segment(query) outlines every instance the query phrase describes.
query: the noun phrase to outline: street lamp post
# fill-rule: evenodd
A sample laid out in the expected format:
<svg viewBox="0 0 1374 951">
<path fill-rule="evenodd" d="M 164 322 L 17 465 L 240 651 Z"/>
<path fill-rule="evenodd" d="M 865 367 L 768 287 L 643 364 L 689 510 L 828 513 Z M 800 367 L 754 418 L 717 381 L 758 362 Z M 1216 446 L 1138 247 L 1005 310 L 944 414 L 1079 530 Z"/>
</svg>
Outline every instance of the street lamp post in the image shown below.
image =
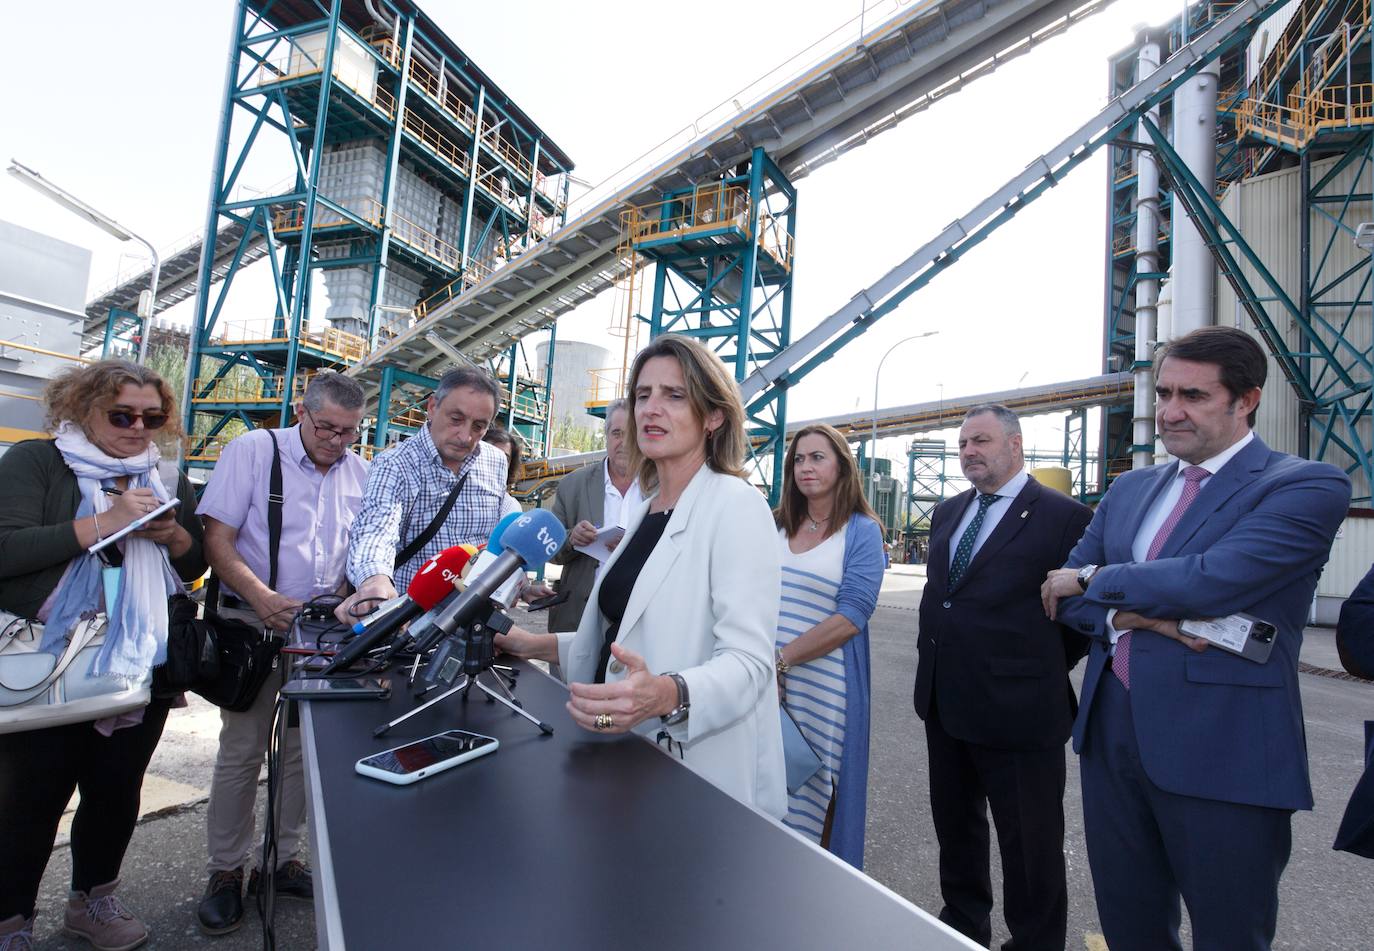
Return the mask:
<svg viewBox="0 0 1374 951">
<path fill-rule="evenodd" d="M 877 507 L 877 486 L 878 474 L 876 465 L 877 457 L 877 438 L 879 385 L 881 377 L 882 368 L 889 355 L 898 347 L 907 342 L 936 335 L 940 331 L 927 331 L 927 332 L 907 337 L 894 343 L 886 352 L 880 360 L 875 375 L 875 381 L 872 425 L 870 447 L 869 501 L 876 511 Z"/>
<path fill-rule="evenodd" d="M 137 361 L 141 364 L 146 362 L 152 319 L 155 310 L 160 272 L 160 257 L 153 244 L 49 181 L 34 170 L 12 159 L 7 171 L 11 175 L 121 241 L 137 241 L 146 247 L 152 259 L 152 269 L 150 287 L 150 301 L 146 314 L 138 314 L 142 319 L 142 329 Z"/>
</svg>

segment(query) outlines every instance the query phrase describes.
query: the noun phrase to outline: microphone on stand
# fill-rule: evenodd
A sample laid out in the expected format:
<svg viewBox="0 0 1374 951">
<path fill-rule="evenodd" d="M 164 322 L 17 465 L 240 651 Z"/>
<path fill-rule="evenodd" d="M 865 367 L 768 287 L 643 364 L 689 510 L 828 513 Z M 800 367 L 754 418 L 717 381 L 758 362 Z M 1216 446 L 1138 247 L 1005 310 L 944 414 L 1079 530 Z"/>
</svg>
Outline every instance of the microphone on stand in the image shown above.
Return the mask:
<svg viewBox="0 0 1374 951">
<path fill-rule="evenodd" d="M 410 625 L 401 637 L 396 638 L 380 658 L 380 662 L 385 664 L 401 652 L 409 650 L 416 653 L 424 653 L 432 647 L 435 639 L 443 634 L 434 627 L 435 615 L 459 596 L 464 589 L 466 582 L 472 575 L 480 553 L 478 547 L 468 544 L 454 546 L 466 552 L 469 558 L 461 570 L 451 579 L 453 587 L 439 602 Z"/>
<path fill-rule="evenodd" d="M 379 619 L 369 625 L 355 625 L 356 637 L 348 642 L 322 671 L 320 675 L 328 675 L 348 666 L 389 637 L 410 621 L 439 604 L 453 589 L 453 580 L 459 577 L 470 556 L 462 546 L 454 546 L 440 552 L 426 562 L 412 580 L 401 605 L 388 611 Z"/>
<path fill-rule="evenodd" d="M 444 634 L 451 634 L 493 608 L 493 597 L 511 577 L 527 569 L 541 565 L 556 554 L 566 538 L 566 529 L 549 510 L 535 509 L 518 516 L 504 532 L 500 540 L 502 550 L 479 575 L 476 567 L 464 591 L 446 607 L 436 614 L 434 624 Z"/>
</svg>

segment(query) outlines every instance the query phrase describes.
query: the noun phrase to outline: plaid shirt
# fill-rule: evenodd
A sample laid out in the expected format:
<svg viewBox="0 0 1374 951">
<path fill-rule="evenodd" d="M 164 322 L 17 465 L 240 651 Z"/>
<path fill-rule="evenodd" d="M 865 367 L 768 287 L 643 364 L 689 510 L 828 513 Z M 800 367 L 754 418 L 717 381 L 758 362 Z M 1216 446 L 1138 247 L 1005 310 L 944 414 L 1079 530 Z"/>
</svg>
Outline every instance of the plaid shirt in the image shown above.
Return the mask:
<svg viewBox="0 0 1374 951">
<path fill-rule="evenodd" d="M 456 474 L 443 464 L 426 425 L 414 436 L 376 457 L 371 465 L 361 508 L 353 524 L 348 560 L 348 577 L 356 587 L 375 574 L 390 576 L 397 590 L 403 593 L 420 567 L 432 556 L 449 547 L 460 544 L 484 545 L 498 520 L 505 495 L 506 457 L 498 448 L 479 441 Z M 433 537 L 406 565 L 395 566 L 395 556 L 430 524 L 459 478 L 466 474 L 467 480 L 448 516 Z"/>
</svg>

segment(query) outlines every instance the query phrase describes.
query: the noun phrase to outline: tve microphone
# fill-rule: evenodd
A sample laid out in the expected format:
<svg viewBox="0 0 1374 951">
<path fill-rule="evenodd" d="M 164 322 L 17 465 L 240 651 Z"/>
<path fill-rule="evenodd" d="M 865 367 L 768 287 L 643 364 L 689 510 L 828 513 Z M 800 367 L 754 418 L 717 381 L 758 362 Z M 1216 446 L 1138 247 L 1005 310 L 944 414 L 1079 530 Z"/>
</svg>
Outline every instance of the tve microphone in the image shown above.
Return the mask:
<svg viewBox="0 0 1374 951">
<path fill-rule="evenodd" d="M 504 535 L 508 528 L 524 513 L 511 513 L 502 519 L 490 535 L 486 548 L 482 550 L 469 571 L 468 580 L 475 581 L 492 568 L 504 550 Z M 523 585 L 523 572 L 516 572 L 509 575 L 505 581 L 491 595 L 491 599 L 507 609 L 513 606 Z"/>
<path fill-rule="evenodd" d="M 388 612 L 384 617 L 361 632 L 341 650 L 320 674 L 326 675 L 348 666 L 394 633 L 407 623 L 435 606 L 453 591 L 453 581 L 457 579 L 470 556 L 461 546 L 454 546 L 438 553 L 419 570 L 407 588 L 405 604 Z"/>
<path fill-rule="evenodd" d="M 566 530 L 549 510 L 535 509 L 517 516 L 500 538 L 503 550 L 485 571 L 470 578 L 466 589 L 437 614 L 433 623 L 445 634 L 452 634 L 492 609 L 492 595 L 513 575 L 541 565 L 558 552 L 566 537 Z"/>
</svg>

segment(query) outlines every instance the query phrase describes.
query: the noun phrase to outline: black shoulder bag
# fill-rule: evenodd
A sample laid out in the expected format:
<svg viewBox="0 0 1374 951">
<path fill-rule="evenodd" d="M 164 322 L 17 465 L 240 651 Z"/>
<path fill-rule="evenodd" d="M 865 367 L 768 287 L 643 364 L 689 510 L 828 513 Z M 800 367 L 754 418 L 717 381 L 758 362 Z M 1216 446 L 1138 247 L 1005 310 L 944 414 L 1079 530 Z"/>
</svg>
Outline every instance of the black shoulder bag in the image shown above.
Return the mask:
<svg viewBox="0 0 1374 951">
<path fill-rule="evenodd" d="M 400 551 L 396 555 L 393 567 L 393 572 L 413 559 L 437 533 L 451 511 L 470 473 L 465 473 L 455 485 L 434 517 L 424 530 Z"/>
<path fill-rule="evenodd" d="M 153 694 L 164 698 L 188 690 L 233 713 L 250 709 L 264 683 L 277 667 L 277 658 L 285 639 L 279 634 L 219 615 L 219 580 L 213 574 L 207 584 L 204 618 L 197 618 L 195 601 L 183 594 L 170 598 L 167 662 L 154 670 Z M 273 443 L 267 514 L 269 537 L 269 588 L 275 590 L 278 571 L 278 552 L 282 528 L 283 482 L 279 447 L 274 433 L 268 431 Z"/>
</svg>

